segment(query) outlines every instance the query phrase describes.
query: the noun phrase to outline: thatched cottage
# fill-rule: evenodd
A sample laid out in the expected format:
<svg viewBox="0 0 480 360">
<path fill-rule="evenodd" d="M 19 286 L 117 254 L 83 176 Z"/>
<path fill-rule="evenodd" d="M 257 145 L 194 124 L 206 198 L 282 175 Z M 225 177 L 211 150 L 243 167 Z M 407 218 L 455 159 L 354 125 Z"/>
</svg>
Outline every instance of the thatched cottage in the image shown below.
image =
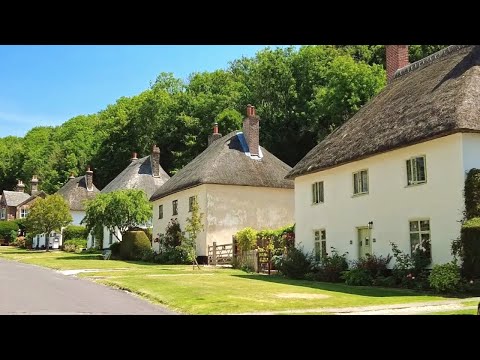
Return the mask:
<svg viewBox="0 0 480 360">
<path fill-rule="evenodd" d="M 295 180 L 295 204 L 296 238 L 301 239 L 305 251 L 315 251 L 317 258 L 333 247 L 353 260 L 368 254 L 385 255 L 392 252 L 390 242 L 396 243 L 402 251 L 409 253 L 417 246 L 429 247 L 433 264 L 444 263 L 451 260 L 450 248 L 452 240 L 459 236 L 464 207 L 463 191 L 466 172 L 475 167 L 480 167 L 480 54 L 480 46 L 451 46 L 412 64 L 408 64 L 408 45 L 390 45 L 386 47 L 388 85 L 351 118 L 309 152 L 290 172 L 287 177 Z"/>
<path fill-rule="evenodd" d="M 154 237 L 164 233 L 168 223 L 174 218 L 178 220 L 182 230 L 185 230 L 186 220 L 191 214 L 191 206 L 196 200 L 203 215 L 204 230 L 198 235 L 196 247 L 199 261 L 205 262 L 209 245 L 231 243 L 233 234 L 246 227 L 251 227 L 256 229 L 275 228 L 293 223 L 293 208 L 294 202 L 293 181 L 284 179 L 291 168 L 259 145 L 259 118 L 255 113 L 255 107 L 248 105 L 247 115 L 243 123 L 243 131 L 234 131 L 223 137 L 218 132 L 218 126 L 214 127 L 214 132 L 209 139 L 209 145 L 204 151 L 167 181 L 151 198 L 154 205 L 153 230 Z M 158 243 L 154 243 L 154 250 L 158 251 Z"/>
<path fill-rule="evenodd" d="M 0 221 L 9 221 L 17 219 L 22 219 L 27 216 L 29 207 L 38 196 L 43 198 L 47 195 L 42 191 L 38 191 L 38 183 L 39 181 L 37 176 L 33 175 L 30 186 L 31 190 L 31 194 L 25 193 L 25 184 L 19 179 L 15 191 L 10 191 L 4 190 L 0 198 Z"/>
<path fill-rule="evenodd" d="M 170 177 L 160 165 L 160 149 L 154 144 L 151 154 L 142 158 L 137 158 L 137 153 L 133 153 L 130 164 L 116 177 L 102 189 L 101 193 L 107 193 L 118 190 L 127 189 L 134 189 L 143 190 L 149 199 L 155 191 L 159 189 Z M 108 248 L 113 242 L 117 242 L 121 238 L 121 234 L 118 229 L 115 237 L 105 226 L 103 240 L 103 248 Z M 144 224 L 139 227 L 150 227 L 152 224 Z"/>
<path fill-rule="evenodd" d="M 99 192 L 93 182 L 93 172 L 89 167 L 84 175 L 76 177 L 72 175 L 64 185 L 56 192 L 64 198 L 68 205 L 73 219 L 72 225 L 81 225 L 81 221 L 85 216 L 85 202 L 94 198 Z M 62 245 L 63 241 L 62 236 L 62 232 L 58 233 L 54 231 L 49 235 L 49 243 L 52 248 L 57 248 Z M 33 247 L 40 247 L 45 246 L 45 234 L 37 235 L 34 238 Z M 89 239 L 91 241 L 90 236 Z"/>
</svg>

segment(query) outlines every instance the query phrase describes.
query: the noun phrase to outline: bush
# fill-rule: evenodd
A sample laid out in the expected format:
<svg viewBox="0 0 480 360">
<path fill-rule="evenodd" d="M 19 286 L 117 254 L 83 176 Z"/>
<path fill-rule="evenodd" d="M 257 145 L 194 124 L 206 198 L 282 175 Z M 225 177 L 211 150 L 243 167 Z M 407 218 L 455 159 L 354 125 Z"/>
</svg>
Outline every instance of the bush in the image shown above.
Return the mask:
<svg viewBox="0 0 480 360">
<path fill-rule="evenodd" d="M 456 264 L 452 263 L 446 263 L 448 264 L 436 265 L 434 266 L 428 279 L 431 288 L 438 292 L 454 292 L 458 290 L 460 283 L 461 279 L 460 272 L 460 268 Z"/>
<path fill-rule="evenodd" d="M 87 240 L 80 238 L 76 238 L 74 239 L 68 240 L 63 243 L 63 251 L 68 252 L 81 252 L 83 248 L 86 248 L 87 244 Z"/>
<path fill-rule="evenodd" d="M 373 287 L 374 286 L 385 287 L 395 287 L 396 283 L 396 281 L 394 277 L 392 276 L 385 276 L 387 277 L 381 276 L 377 276 L 379 277 L 374 278 L 372 282 Z"/>
<path fill-rule="evenodd" d="M 27 236 L 25 239 L 25 248 L 30 249 L 32 249 L 33 245 L 33 238 L 31 236 Z"/>
<path fill-rule="evenodd" d="M 121 243 L 119 242 L 115 242 L 111 244 L 109 248 L 111 251 L 111 257 L 114 259 L 119 259 L 120 257 L 120 247 Z"/>
<path fill-rule="evenodd" d="M 393 255 L 396 261 L 394 266 L 392 272 L 397 284 L 409 288 L 428 288 L 428 271 L 424 268 L 430 264 L 430 245 L 427 243 L 425 248 L 420 248 L 414 251 L 413 256 L 412 256 L 401 251 L 395 243 L 391 243 Z"/>
<path fill-rule="evenodd" d="M 18 232 L 19 228 L 18 224 L 14 221 L 0 221 L 0 239 L 4 239 L 8 242 L 14 242 Z M 13 230 L 14 232 L 15 230 L 15 237 L 12 238 L 11 234 Z"/>
<path fill-rule="evenodd" d="M 373 279 L 373 278 L 371 274 L 368 270 L 360 268 L 355 268 L 348 271 L 344 271 L 342 274 L 343 279 L 345 280 L 345 284 L 349 285 L 358 286 L 368 286 L 372 285 Z"/>
<path fill-rule="evenodd" d="M 342 273 L 348 269 L 348 263 L 346 259 L 346 253 L 340 255 L 336 249 L 332 247 L 331 249 L 331 253 L 321 258 L 319 262 L 316 262 L 312 268 L 316 274 L 314 277 L 319 281 L 334 282 L 342 282 Z"/>
<path fill-rule="evenodd" d="M 478 169 L 472 168 L 468 173 L 466 177 L 464 189 L 465 209 L 465 219 L 471 219 L 476 217 L 480 217 L 480 170 Z"/>
<path fill-rule="evenodd" d="M 237 232 L 235 235 L 239 249 L 242 251 L 247 251 L 253 249 L 257 242 L 257 232 L 253 229 L 249 227 L 247 227 Z"/>
<path fill-rule="evenodd" d="M 284 255 L 280 257 L 275 257 L 276 260 L 274 264 L 276 268 L 280 273 L 289 278 L 296 279 L 303 279 L 310 270 L 312 265 L 311 256 L 306 255 L 303 251 L 293 247 Z"/>
<path fill-rule="evenodd" d="M 17 237 L 13 244 L 18 247 L 22 249 L 25 249 L 26 247 L 26 242 L 25 237 Z"/>
<path fill-rule="evenodd" d="M 65 228 L 64 228 L 62 233 L 64 242 L 75 239 L 86 239 L 88 236 L 88 234 L 85 226 L 70 225 Z"/>
<path fill-rule="evenodd" d="M 370 275 L 372 279 L 381 276 L 385 277 L 388 273 L 387 265 L 388 265 L 392 258 L 390 254 L 386 257 L 367 254 L 365 258 L 361 258 L 354 263 L 353 268 L 366 270 Z"/>
<path fill-rule="evenodd" d="M 460 255 L 462 262 L 462 272 L 464 276 L 470 279 L 475 278 L 480 278 L 480 218 L 474 218 L 465 222 L 462 227 L 460 239 L 461 245 Z"/>
<path fill-rule="evenodd" d="M 169 248 L 154 256 L 154 262 L 161 264 L 192 264 L 193 260 L 191 253 L 185 248 L 181 246 L 178 246 L 174 248 Z"/>
<path fill-rule="evenodd" d="M 142 231 L 128 231 L 123 235 L 122 240 L 120 244 L 120 258 L 124 260 L 141 260 L 143 253 L 151 249 L 151 245 L 146 234 Z"/>
</svg>

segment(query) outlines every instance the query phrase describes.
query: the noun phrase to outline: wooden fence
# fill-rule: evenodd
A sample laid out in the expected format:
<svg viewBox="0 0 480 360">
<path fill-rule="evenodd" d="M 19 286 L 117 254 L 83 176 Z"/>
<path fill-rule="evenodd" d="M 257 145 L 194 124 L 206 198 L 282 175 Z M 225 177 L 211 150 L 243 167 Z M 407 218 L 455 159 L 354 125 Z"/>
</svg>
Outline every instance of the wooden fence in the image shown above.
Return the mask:
<svg viewBox="0 0 480 360">
<path fill-rule="evenodd" d="M 233 243 L 228 244 L 218 245 L 214 241 L 212 246 L 208 246 L 208 264 L 216 266 L 217 265 L 232 265 L 233 261 Z"/>
</svg>

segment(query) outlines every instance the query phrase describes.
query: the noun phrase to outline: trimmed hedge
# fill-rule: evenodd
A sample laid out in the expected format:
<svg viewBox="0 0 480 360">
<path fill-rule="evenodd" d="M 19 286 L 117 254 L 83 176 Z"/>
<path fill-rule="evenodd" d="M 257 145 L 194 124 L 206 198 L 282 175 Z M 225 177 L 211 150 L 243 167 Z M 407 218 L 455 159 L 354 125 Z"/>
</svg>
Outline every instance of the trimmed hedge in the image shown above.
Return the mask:
<svg viewBox="0 0 480 360">
<path fill-rule="evenodd" d="M 480 218 L 472 218 L 464 223 L 461 230 L 461 237 L 460 237 L 462 249 L 462 271 L 463 275 L 469 278 L 480 278 Z"/>
<path fill-rule="evenodd" d="M 0 239 L 4 239 L 8 241 L 8 242 L 12 242 L 16 240 L 14 238 L 12 239 L 11 235 L 12 231 L 14 231 L 18 232 L 19 228 L 18 224 L 14 221 L 1 221 L 0 224 Z"/>
<path fill-rule="evenodd" d="M 79 238 L 74 239 L 68 240 L 63 243 L 63 250 L 66 252 L 81 252 L 81 250 L 87 246 L 87 240 Z"/>
<path fill-rule="evenodd" d="M 465 218 L 470 219 L 480 217 L 480 169 L 472 168 L 468 173 L 466 177 L 464 189 L 465 207 Z"/>
<path fill-rule="evenodd" d="M 85 239 L 89 236 L 86 229 L 87 228 L 83 226 L 71 225 L 66 227 L 63 231 L 63 240 L 66 241 L 74 239 Z"/>
<path fill-rule="evenodd" d="M 145 252 L 151 250 L 151 244 L 145 232 L 141 231 L 128 231 L 123 235 L 122 240 L 120 244 L 120 255 L 121 259 L 126 260 L 141 260 Z"/>
</svg>

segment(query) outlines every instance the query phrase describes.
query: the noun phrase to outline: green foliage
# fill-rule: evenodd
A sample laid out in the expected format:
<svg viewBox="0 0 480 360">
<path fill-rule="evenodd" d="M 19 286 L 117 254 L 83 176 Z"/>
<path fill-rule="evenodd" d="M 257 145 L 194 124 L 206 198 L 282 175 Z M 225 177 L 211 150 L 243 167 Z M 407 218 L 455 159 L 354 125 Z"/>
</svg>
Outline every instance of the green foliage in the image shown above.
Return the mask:
<svg viewBox="0 0 480 360">
<path fill-rule="evenodd" d="M 370 275 L 372 279 L 381 276 L 387 276 L 388 274 L 387 266 L 393 257 L 389 253 L 386 257 L 367 254 L 367 256 L 358 260 L 353 264 L 352 268 L 357 269 L 362 269 L 367 271 Z"/>
<path fill-rule="evenodd" d="M 34 234 L 49 234 L 55 230 L 60 231 L 61 228 L 66 226 L 73 221 L 70 211 L 69 206 L 66 202 L 63 197 L 57 194 L 47 196 L 45 199 L 38 198 L 34 201 L 26 218 L 25 225 L 28 232 Z M 48 252 L 48 245 L 46 249 Z"/>
<path fill-rule="evenodd" d="M 110 249 L 112 253 L 111 254 L 112 259 L 120 259 L 120 250 L 121 242 L 114 242 L 110 245 L 109 249 Z"/>
<path fill-rule="evenodd" d="M 27 236 L 26 238 L 25 236 L 25 248 L 30 249 L 32 249 L 33 245 L 33 238 L 31 236 Z"/>
<path fill-rule="evenodd" d="M 377 276 L 379 277 L 374 278 L 372 282 L 373 287 L 374 286 L 385 287 L 395 287 L 396 283 L 396 281 L 394 277 L 392 276 L 385 276 L 387 277 L 381 276 Z"/>
<path fill-rule="evenodd" d="M 164 249 L 163 251 L 156 255 L 154 261 L 160 264 L 192 264 L 193 260 L 192 253 L 187 248 L 180 246 L 175 246 L 177 247 Z"/>
<path fill-rule="evenodd" d="M 430 284 L 431 288 L 438 292 L 454 292 L 458 290 L 461 281 L 460 268 L 454 263 L 449 263 L 445 264 L 439 265 L 434 265 L 428 279 Z"/>
<path fill-rule="evenodd" d="M 129 231 L 124 234 L 120 247 L 120 258 L 124 260 L 141 260 L 144 255 L 145 251 L 151 250 L 151 245 L 146 234 L 142 231 Z"/>
<path fill-rule="evenodd" d="M 198 202 L 197 200 L 193 202 L 192 207 L 191 216 L 186 219 L 186 232 L 188 233 L 188 237 L 184 237 L 184 238 L 180 246 L 188 253 L 189 253 L 191 258 L 194 259 L 196 258 L 196 244 L 198 233 L 204 230 L 204 227 L 202 221 L 203 215 L 200 211 Z"/>
<path fill-rule="evenodd" d="M 465 214 L 465 219 L 469 220 L 473 218 L 480 218 L 480 169 L 472 168 L 467 174 L 465 181 L 464 189 L 465 209 L 464 216 Z M 471 226 L 474 224 L 472 222 Z"/>
<path fill-rule="evenodd" d="M 26 248 L 26 241 L 25 237 L 17 237 L 13 243 L 10 245 L 16 246 L 22 249 Z"/>
<path fill-rule="evenodd" d="M 195 249 L 195 244 L 193 242 L 191 237 L 187 238 L 182 231 L 179 223 L 177 219 L 171 219 L 166 228 L 164 234 L 159 234 L 159 252 L 155 257 L 155 262 L 163 264 L 191 264 L 194 260 L 196 256 Z M 190 227 L 193 225 L 191 221 L 188 226 L 191 231 L 196 231 Z"/>
<path fill-rule="evenodd" d="M 456 249 L 459 254 L 462 261 L 462 274 L 470 279 L 480 277 L 480 218 L 472 218 L 464 223 L 461 229 L 460 244 L 456 244 Z"/>
<path fill-rule="evenodd" d="M 78 238 L 82 239 L 86 239 L 88 235 L 88 234 L 85 227 L 84 226 L 70 225 L 63 229 L 63 240 L 66 241 L 73 239 L 78 239 Z"/>
<path fill-rule="evenodd" d="M 87 240 L 86 240 L 82 238 L 74 238 L 63 242 L 63 251 L 68 252 L 75 252 L 80 253 L 87 245 Z"/>
<path fill-rule="evenodd" d="M 105 226 L 119 241 L 115 228 L 119 229 L 122 235 L 131 228 L 149 222 L 152 217 L 152 205 L 150 204 L 144 191 L 135 189 L 125 189 L 103 194 L 99 194 L 93 199 L 86 202 L 86 215 L 82 222 L 86 227 L 88 232 L 97 227 Z"/>
<path fill-rule="evenodd" d="M 249 227 L 247 227 L 237 232 L 235 235 L 239 250 L 241 251 L 245 251 L 252 250 L 255 246 L 257 242 L 257 231 Z"/>
<path fill-rule="evenodd" d="M 287 253 L 282 256 L 274 257 L 276 258 L 271 260 L 274 261 L 275 268 L 283 275 L 289 278 L 296 279 L 303 279 L 308 272 L 309 274 L 312 264 L 312 257 L 306 254 L 300 249 L 294 248 L 289 249 Z"/>
<path fill-rule="evenodd" d="M 428 288 L 428 271 L 424 268 L 431 263 L 428 247 L 421 247 L 417 248 L 412 255 L 403 253 L 395 243 L 391 243 L 392 251 L 395 262 L 392 273 L 396 283 L 404 287 L 421 289 Z"/>
<path fill-rule="evenodd" d="M 13 221 L 0 221 L 0 239 L 4 239 L 10 242 L 15 240 L 19 227 L 17 223 Z M 15 231 L 15 235 L 14 237 L 10 236 L 12 235 L 12 231 Z"/>
<path fill-rule="evenodd" d="M 373 279 L 372 275 L 367 269 L 361 268 L 355 268 L 342 272 L 342 276 L 345 281 L 345 284 L 355 286 L 368 286 L 372 285 Z"/>
<path fill-rule="evenodd" d="M 342 273 L 348 269 L 348 263 L 346 257 L 348 253 L 339 254 L 337 250 L 332 247 L 329 254 L 324 256 L 318 261 L 313 264 L 312 268 L 314 275 L 315 280 L 319 281 L 334 282 L 342 282 Z"/>
<path fill-rule="evenodd" d="M 15 241 L 17 238 L 18 232 L 15 230 L 11 230 L 9 237 L 11 239 L 13 240 L 11 241 Z"/>
</svg>

